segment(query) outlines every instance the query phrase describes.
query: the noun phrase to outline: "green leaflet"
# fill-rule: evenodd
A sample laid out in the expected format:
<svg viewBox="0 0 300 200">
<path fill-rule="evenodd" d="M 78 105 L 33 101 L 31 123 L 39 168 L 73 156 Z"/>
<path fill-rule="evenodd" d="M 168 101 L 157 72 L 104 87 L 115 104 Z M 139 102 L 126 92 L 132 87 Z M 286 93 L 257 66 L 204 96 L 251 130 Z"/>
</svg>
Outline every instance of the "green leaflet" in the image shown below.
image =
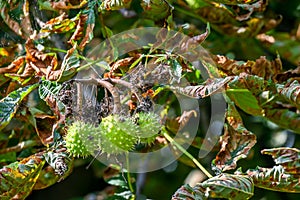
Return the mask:
<svg viewBox="0 0 300 200">
<path fill-rule="evenodd" d="M 253 95 L 249 90 L 245 89 L 230 89 L 226 91 L 227 96 L 240 108 L 245 112 L 252 115 L 257 116 L 263 115 L 262 114 L 262 109 L 258 103 L 257 99 Z"/>
<path fill-rule="evenodd" d="M 30 193 L 36 182 L 45 163 L 45 162 L 42 158 L 35 155 L 33 155 L 27 158 L 26 158 L 19 162 L 15 162 L 0 169 L 1 184 L 0 187 L 0 199 L 10 199 L 14 198 L 21 199 L 25 199 Z"/>
<path fill-rule="evenodd" d="M 4 98 L 0 100 L 0 130 L 1 130 L 6 126 L 7 126 L 15 114 L 18 108 L 20 102 L 30 93 L 36 88 L 38 87 L 38 84 L 33 84 L 35 85 L 31 85 L 21 88 L 20 88 L 10 93 Z"/>
<path fill-rule="evenodd" d="M 45 80 L 43 80 L 40 84 L 38 89 L 39 95 L 41 99 L 45 100 L 45 99 L 50 97 L 51 98 L 57 99 L 57 96 L 59 92 L 62 88 L 62 85 L 56 82 Z"/>
<path fill-rule="evenodd" d="M 124 179 L 124 175 L 123 175 L 120 173 L 114 175 L 106 177 L 105 180 L 106 182 L 111 185 L 116 186 L 118 187 L 117 191 L 115 191 L 114 195 L 108 197 L 107 200 L 114 200 L 116 199 L 121 200 L 125 200 L 134 199 L 134 195 L 130 190 L 128 186 L 128 184 L 126 180 Z M 123 171 L 122 173 L 124 173 Z"/>
<path fill-rule="evenodd" d="M 182 187 L 174 194 L 172 199 L 175 200 L 188 199 L 199 200 L 211 198 L 224 198 L 234 200 L 243 200 L 248 199 L 253 196 L 254 189 L 254 185 L 251 178 L 247 176 L 241 175 L 221 174 L 211 178 L 201 183 L 198 183 L 195 187 L 191 188 L 191 187 L 186 185 Z"/>
<path fill-rule="evenodd" d="M 73 45 L 75 46 L 69 50 L 68 51 L 64 58 L 62 63 L 61 68 L 65 70 L 63 71 L 68 71 L 73 68 L 75 68 L 75 69 L 79 67 L 80 67 L 80 61 L 77 48 L 77 45 Z"/>
</svg>

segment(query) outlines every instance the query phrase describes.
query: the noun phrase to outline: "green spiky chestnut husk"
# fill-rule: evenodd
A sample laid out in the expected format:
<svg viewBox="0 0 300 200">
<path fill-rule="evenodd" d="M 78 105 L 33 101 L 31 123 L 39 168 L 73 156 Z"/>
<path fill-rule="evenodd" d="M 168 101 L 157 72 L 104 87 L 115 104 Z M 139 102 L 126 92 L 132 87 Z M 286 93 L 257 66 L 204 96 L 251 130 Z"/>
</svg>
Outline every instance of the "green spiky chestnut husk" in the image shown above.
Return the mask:
<svg viewBox="0 0 300 200">
<path fill-rule="evenodd" d="M 140 142 L 143 143 L 150 145 L 151 144 L 154 142 L 160 130 L 161 130 L 160 117 L 156 114 L 152 112 L 147 113 L 141 112 L 142 113 L 138 113 L 138 126 L 139 134 L 138 134 Z"/>
<path fill-rule="evenodd" d="M 110 116 L 103 118 L 101 122 L 99 127 L 101 136 L 100 144 L 99 144 L 101 151 L 106 153 L 109 154 L 118 154 L 122 153 L 127 152 L 134 149 L 134 145 L 137 143 L 138 139 L 137 135 L 138 131 L 137 127 L 129 118 L 125 118 L 121 119 L 118 115 L 110 115 Z"/>
<path fill-rule="evenodd" d="M 99 136 L 99 131 L 94 125 L 80 121 L 75 121 L 68 127 L 67 134 L 65 137 L 65 139 L 67 150 L 72 156 L 77 157 L 86 157 L 90 155 L 92 151 L 90 150 L 98 148 L 97 147 L 97 146 L 95 138 L 98 134 Z"/>
</svg>

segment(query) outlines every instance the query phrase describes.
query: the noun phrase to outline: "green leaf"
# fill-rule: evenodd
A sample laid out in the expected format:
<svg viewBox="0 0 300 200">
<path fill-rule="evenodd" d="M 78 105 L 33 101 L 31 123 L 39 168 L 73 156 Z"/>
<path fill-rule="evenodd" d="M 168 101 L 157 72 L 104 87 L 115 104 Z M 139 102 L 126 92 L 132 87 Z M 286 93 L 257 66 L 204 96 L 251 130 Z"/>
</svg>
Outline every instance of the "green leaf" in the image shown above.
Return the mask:
<svg viewBox="0 0 300 200">
<path fill-rule="evenodd" d="M 5 163 L 9 162 L 13 162 L 16 161 L 16 152 L 7 152 L 9 153 L 1 154 L 0 155 L 0 163 L 3 162 L 7 162 Z"/>
<path fill-rule="evenodd" d="M 19 162 L 15 162 L 0 169 L 1 184 L 0 187 L 0 199 L 25 199 L 31 192 L 38 178 L 43 167 L 45 162 L 42 158 L 35 155 L 33 155 L 27 158 L 26 158 Z"/>
<path fill-rule="evenodd" d="M 0 130 L 1 130 L 6 126 L 8 125 L 11 120 L 14 116 L 19 106 L 19 103 L 30 93 L 36 88 L 38 87 L 38 84 L 33 84 L 35 85 L 31 85 L 21 88 L 20 88 L 10 93 L 4 98 L 0 100 Z"/>
<path fill-rule="evenodd" d="M 254 185 L 252 179 L 247 176 L 241 175 L 224 174 L 220 174 L 220 175 L 211 178 L 207 180 L 202 183 L 200 183 L 194 187 L 194 190 L 198 190 L 203 192 L 207 197 L 218 198 L 225 198 L 233 200 L 243 200 L 251 198 L 253 195 L 254 189 Z"/>
<path fill-rule="evenodd" d="M 226 91 L 227 96 L 233 101 L 234 101 L 235 105 L 237 106 L 245 112 L 252 115 L 257 116 L 261 116 L 262 114 L 262 109 L 259 105 L 257 100 L 249 90 L 245 89 L 231 89 Z"/>
<path fill-rule="evenodd" d="M 75 69 L 79 67 L 80 67 L 80 62 L 79 55 L 77 49 L 76 50 L 77 45 L 73 45 L 75 46 L 69 50 L 68 51 L 64 58 L 62 63 L 61 68 L 65 70 L 63 71 L 68 71 L 73 68 L 75 68 Z"/>
<path fill-rule="evenodd" d="M 191 9 L 196 9 L 207 5 L 208 3 L 202 0 L 186 0 L 187 4 L 188 2 L 189 7 L 193 8 Z"/>
<path fill-rule="evenodd" d="M 182 78 L 182 67 L 178 61 L 177 60 L 173 60 L 172 58 L 170 65 L 171 64 L 172 71 L 171 72 L 173 81 L 177 82 L 178 83 L 179 83 L 181 78 Z"/>
<path fill-rule="evenodd" d="M 105 181 L 107 182 L 107 183 L 111 185 L 118 186 L 126 188 L 128 188 L 128 187 L 127 183 L 122 175 L 123 174 L 119 174 L 117 175 L 112 177 Z"/>
<path fill-rule="evenodd" d="M 40 98 L 44 100 L 47 98 L 52 98 L 57 99 L 57 97 L 59 92 L 62 88 L 62 84 L 57 83 L 57 82 L 45 80 L 43 80 L 40 84 L 38 90 Z"/>
</svg>

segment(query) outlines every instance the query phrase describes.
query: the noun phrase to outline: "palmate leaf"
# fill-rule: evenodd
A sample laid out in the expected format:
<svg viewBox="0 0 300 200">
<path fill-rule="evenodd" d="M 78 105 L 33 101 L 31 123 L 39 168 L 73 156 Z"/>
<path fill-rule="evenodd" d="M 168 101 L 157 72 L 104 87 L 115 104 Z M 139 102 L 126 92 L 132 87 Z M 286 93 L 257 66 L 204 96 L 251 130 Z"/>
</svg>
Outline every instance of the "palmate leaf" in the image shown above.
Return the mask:
<svg viewBox="0 0 300 200">
<path fill-rule="evenodd" d="M 36 182 L 45 163 L 41 156 L 33 155 L 27 158 L 26 158 L 19 162 L 15 162 L 0 169 L 1 184 L 0 187 L 0 199 L 25 199 L 31 192 Z"/>
<path fill-rule="evenodd" d="M 20 88 L 10 93 L 4 98 L 0 100 L 0 130 L 2 130 L 11 120 L 14 116 L 19 106 L 19 103 L 30 93 L 36 88 L 38 87 L 38 84 L 33 84 L 35 85 L 31 85 L 21 88 Z"/>
<path fill-rule="evenodd" d="M 256 141 L 256 136 L 245 128 L 243 124 L 242 119 L 234 105 L 231 101 L 227 100 L 228 104 L 228 109 L 226 115 L 226 123 L 224 127 L 225 129 L 224 135 L 220 138 L 221 148 L 216 157 L 212 163 L 212 168 L 218 173 L 220 173 L 231 169 L 235 169 L 237 165 L 237 161 L 247 156 L 251 148 L 255 145 Z"/>
<path fill-rule="evenodd" d="M 251 178 L 247 176 L 241 175 L 221 174 L 211 178 L 201 183 L 198 183 L 195 187 L 191 188 L 190 186 L 184 186 L 177 190 L 175 194 L 173 195 L 172 200 L 181 200 L 186 199 L 197 200 L 208 199 L 209 197 L 214 198 L 224 198 L 234 200 L 243 200 L 248 199 L 253 196 L 254 189 L 254 185 Z"/>
</svg>

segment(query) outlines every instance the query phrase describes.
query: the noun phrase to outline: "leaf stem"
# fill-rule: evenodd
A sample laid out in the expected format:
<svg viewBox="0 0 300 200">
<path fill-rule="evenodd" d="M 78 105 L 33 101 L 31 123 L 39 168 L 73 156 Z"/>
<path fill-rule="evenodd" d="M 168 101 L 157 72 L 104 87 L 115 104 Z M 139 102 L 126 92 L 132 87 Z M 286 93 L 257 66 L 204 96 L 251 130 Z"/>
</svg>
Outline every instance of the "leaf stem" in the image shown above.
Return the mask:
<svg viewBox="0 0 300 200">
<path fill-rule="evenodd" d="M 11 152 L 18 152 L 30 147 L 41 145 L 41 142 L 40 141 L 32 140 L 28 140 L 26 141 L 20 142 L 20 143 L 14 146 L 3 149 L 0 150 L 0 154 L 3 154 Z"/>
<path fill-rule="evenodd" d="M 130 163 L 129 162 L 129 157 L 127 152 L 126 155 L 126 163 L 127 171 L 126 169 L 127 172 L 128 186 L 130 190 L 132 193 L 133 194 L 134 194 L 134 190 L 131 182 L 131 176 L 129 171 L 129 167 Z"/>
<path fill-rule="evenodd" d="M 194 162 L 194 163 L 208 178 L 212 178 L 213 176 L 201 165 L 197 159 L 196 159 L 188 152 L 179 144 L 171 137 L 165 132 L 163 134 L 166 139 L 171 143 L 173 144 L 183 153 Z"/>
</svg>

